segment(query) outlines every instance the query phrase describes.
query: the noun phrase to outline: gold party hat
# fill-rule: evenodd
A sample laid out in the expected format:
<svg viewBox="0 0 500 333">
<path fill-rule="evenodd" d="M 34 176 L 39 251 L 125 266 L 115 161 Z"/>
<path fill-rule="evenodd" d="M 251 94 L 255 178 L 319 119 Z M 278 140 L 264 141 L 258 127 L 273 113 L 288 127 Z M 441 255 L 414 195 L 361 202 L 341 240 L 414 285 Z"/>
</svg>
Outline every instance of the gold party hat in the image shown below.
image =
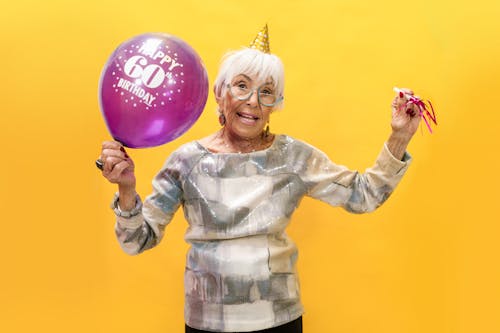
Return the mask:
<svg viewBox="0 0 500 333">
<path fill-rule="evenodd" d="M 249 47 L 255 49 L 256 49 L 262 52 L 270 54 L 269 37 L 268 32 L 268 28 L 267 24 L 266 24 L 257 35 Z"/>
</svg>

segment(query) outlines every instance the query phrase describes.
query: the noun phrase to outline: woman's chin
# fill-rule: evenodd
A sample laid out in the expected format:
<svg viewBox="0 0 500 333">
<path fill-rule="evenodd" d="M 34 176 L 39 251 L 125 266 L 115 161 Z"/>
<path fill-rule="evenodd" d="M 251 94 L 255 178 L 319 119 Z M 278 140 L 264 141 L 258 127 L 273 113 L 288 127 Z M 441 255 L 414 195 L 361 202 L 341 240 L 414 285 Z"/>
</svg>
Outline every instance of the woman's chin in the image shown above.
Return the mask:
<svg viewBox="0 0 500 333">
<path fill-rule="evenodd" d="M 235 128 L 232 128 L 231 131 L 234 135 L 243 139 L 254 139 L 260 137 L 264 129 L 259 126 L 250 126 L 246 125 L 248 126 L 235 126 Z"/>
</svg>

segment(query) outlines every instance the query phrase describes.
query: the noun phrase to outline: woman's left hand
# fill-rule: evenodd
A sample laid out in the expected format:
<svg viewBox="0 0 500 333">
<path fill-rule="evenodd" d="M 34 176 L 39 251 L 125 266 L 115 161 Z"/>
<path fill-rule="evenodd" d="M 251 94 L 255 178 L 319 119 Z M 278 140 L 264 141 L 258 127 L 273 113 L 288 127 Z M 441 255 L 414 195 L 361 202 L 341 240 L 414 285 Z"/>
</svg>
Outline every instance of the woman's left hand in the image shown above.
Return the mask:
<svg viewBox="0 0 500 333">
<path fill-rule="evenodd" d="M 406 105 L 408 100 L 405 94 L 411 95 L 415 94 L 411 90 L 407 89 L 400 89 L 406 94 L 399 93 L 394 99 L 392 103 L 392 118 L 391 125 L 393 132 L 406 137 L 409 139 L 412 137 L 418 128 L 421 119 L 419 107 L 414 104 L 410 104 Z"/>
</svg>

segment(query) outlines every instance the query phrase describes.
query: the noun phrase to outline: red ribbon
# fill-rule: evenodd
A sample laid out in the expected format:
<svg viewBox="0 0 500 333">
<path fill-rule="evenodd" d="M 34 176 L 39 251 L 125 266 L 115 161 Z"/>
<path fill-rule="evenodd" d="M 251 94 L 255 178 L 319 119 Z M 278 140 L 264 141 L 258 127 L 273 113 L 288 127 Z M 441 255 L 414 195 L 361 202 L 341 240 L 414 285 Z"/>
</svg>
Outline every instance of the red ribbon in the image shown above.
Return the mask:
<svg viewBox="0 0 500 333">
<path fill-rule="evenodd" d="M 419 98 L 411 95 L 407 95 L 407 96 L 409 100 L 406 104 L 406 105 L 413 104 L 417 106 L 419 110 L 419 116 L 423 118 L 430 133 L 432 133 L 432 130 L 430 122 L 431 121 L 436 125 L 437 125 L 437 121 L 434 109 L 432 104 L 428 99 L 427 101 L 429 108 L 430 106 L 430 112 L 429 109 L 426 103 Z"/>
</svg>

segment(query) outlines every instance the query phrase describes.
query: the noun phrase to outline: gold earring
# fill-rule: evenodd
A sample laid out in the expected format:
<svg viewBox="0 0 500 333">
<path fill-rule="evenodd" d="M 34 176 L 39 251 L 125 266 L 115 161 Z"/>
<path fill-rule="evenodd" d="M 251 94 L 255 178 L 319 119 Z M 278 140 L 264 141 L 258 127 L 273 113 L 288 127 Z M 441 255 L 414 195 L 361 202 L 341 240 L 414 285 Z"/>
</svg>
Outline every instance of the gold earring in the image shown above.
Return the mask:
<svg viewBox="0 0 500 333">
<path fill-rule="evenodd" d="M 269 124 L 268 122 L 265 128 L 263 133 L 264 137 L 268 137 L 269 135 L 270 130 L 269 125 Z"/>
<path fill-rule="evenodd" d="M 219 122 L 221 126 L 224 126 L 226 122 L 226 119 L 223 113 L 220 113 L 219 116 Z"/>
</svg>

